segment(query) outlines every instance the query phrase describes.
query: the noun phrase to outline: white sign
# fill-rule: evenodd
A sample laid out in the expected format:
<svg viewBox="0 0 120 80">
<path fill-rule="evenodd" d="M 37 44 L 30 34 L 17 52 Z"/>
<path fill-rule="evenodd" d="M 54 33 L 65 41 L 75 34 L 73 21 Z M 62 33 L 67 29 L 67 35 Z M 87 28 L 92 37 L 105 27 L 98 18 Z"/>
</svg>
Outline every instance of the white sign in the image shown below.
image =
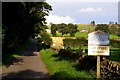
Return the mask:
<svg viewBox="0 0 120 80">
<path fill-rule="evenodd" d="M 109 56 L 109 46 L 93 46 L 89 45 L 88 48 L 88 55 L 104 55 Z"/>
<path fill-rule="evenodd" d="M 109 39 L 109 35 L 99 30 L 94 32 L 93 32 L 89 34 L 88 35 L 88 55 L 104 55 L 108 56 L 109 54 L 109 43 L 110 43 Z"/>
</svg>

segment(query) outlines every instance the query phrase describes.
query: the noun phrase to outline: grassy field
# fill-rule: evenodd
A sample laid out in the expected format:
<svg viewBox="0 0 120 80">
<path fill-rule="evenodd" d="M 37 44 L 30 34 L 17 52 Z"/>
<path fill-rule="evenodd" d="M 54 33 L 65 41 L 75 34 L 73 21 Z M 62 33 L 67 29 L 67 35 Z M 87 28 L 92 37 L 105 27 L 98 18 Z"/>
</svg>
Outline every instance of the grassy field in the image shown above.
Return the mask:
<svg viewBox="0 0 120 80">
<path fill-rule="evenodd" d="M 81 24 L 77 24 L 78 26 L 78 30 L 87 30 L 94 31 L 94 28 L 96 27 L 89 25 Z"/>
<path fill-rule="evenodd" d="M 75 37 L 81 37 L 88 38 L 88 33 L 84 32 L 85 33 L 81 32 L 77 32 L 75 35 Z M 120 39 L 120 37 L 115 35 L 110 35 L 110 39 Z"/>
<path fill-rule="evenodd" d="M 75 37 L 79 37 L 88 38 L 88 33 L 77 32 L 75 35 Z"/>
<path fill-rule="evenodd" d="M 57 52 L 54 51 L 50 49 L 46 49 L 48 50 L 41 50 L 40 53 L 42 54 L 40 54 L 43 60 L 47 66 L 47 67 L 49 71 L 49 75 L 50 73 L 51 78 L 56 80 L 59 79 L 59 80 L 63 80 L 64 79 L 65 80 L 67 78 L 72 78 L 76 79 L 81 78 L 93 78 L 91 79 L 95 78 L 96 75 L 92 72 L 81 71 L 77 70 L 74 66 L 76 63 L 73 61 L 63 59 L 58 56 Z M 57 79 L 55 79 L 56 77 Z"/>
</svg>

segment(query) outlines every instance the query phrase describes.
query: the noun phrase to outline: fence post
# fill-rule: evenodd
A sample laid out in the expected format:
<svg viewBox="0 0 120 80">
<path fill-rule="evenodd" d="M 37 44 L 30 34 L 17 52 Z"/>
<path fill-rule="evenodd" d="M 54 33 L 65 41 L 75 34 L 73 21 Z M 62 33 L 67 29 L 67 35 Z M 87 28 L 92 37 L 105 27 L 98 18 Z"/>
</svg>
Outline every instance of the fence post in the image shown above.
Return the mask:
<svg viewBox="0 0 120 80">
<path fill-rule="evenodd" d="M 97 79 L 101 78 L 100 77 L 100 55 L 97 55 Z"/>
</svg>

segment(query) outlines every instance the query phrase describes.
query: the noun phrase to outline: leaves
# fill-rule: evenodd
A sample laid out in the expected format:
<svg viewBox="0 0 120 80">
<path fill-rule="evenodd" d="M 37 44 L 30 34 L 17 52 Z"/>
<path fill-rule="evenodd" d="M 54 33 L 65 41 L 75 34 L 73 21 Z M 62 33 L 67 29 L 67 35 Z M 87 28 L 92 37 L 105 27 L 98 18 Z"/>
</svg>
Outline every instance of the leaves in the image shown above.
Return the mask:
<svg viewBox="0 0 120 80">
<path fill-rule="evenodd" d="M 109 31 L 109 26 L 106 24 L 97 24 L 97 28 L 96 26 L 95 31 L 100 30 L 106 33 L 110 32 Z"/>
<path fill-rule="evenodd" d="M 67 24 L 63 23 L 59 24 L 51 24 L 51 34 L 52 32 L 53 36 L 56 36 L 56 31 L 59 31 L 57 32 L 62 33 L 62 35 L 70 33 L 70 36 L 75 36 L 75 34 L 78 30 L 77 29 L 78 26 L 71 23 Z"/>
<path fill-rule="evenodd" d="M 2 5 L 3 10 L 2 13 L 3 14 L 2 19 L 3 17 L 2 21 L 4 26 L 3 31 L 3 54 L 5 50 L 6 54 L 7 52 L 12 51 L 12 52 L 16 50 L 19 47 L 25 43 L 29 37 L 35 37 L 36 34 L 37 36 L 39 32 L 39 35 L 43 30 L 44 32 L 47 27 L 44 25 L 46 24 L 45 19 L 46 21 L 45 16 L 48 16 L 50 10 L 51 12 L 52 8 L 48 3 L 44 2 L 15 2 L 7 3 L 9 2 L 4 2 Z"/>
</svg>

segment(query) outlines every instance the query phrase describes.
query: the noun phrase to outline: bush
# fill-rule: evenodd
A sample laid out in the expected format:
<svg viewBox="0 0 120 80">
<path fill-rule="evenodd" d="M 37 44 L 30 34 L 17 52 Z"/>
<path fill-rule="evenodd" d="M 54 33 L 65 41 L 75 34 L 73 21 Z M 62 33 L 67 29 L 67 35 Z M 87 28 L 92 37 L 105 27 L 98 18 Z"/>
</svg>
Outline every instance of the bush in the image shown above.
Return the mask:
<svg viewBox="0 0 120 80">
<path fill-rule="evenodd" d="M 110 43 L 111 47 L 116 48 L 120 48 L 120 44 L 119 46 L 120 42 L 120 41 L 116 40 L 112 40 L 114 39 L 110 40 Z"/>
<path fill-rule="evenodd" d="M 64 43 L 65 48 L 69 46 L 70 47 L 77 48 L 81 48 L 83 46 L 87 46 L 88 45 L 88 41 L 84 38 L 77 38 L 75 39 L 71 38 L 67 38 L 63 40 L 63 45 Z"/>
<path fill-rule="evenodd" d="M 52 45 L 52 40 L 49 35 L 48 33 L 44 32 L 43 31 L 41 35 L 40 36 L 42 37 L 38 37 L 38 49 L 41 50 L 42 48 L 47 49 L 45 48 L 50 48 L 51 43 Z"/>
</svg>

